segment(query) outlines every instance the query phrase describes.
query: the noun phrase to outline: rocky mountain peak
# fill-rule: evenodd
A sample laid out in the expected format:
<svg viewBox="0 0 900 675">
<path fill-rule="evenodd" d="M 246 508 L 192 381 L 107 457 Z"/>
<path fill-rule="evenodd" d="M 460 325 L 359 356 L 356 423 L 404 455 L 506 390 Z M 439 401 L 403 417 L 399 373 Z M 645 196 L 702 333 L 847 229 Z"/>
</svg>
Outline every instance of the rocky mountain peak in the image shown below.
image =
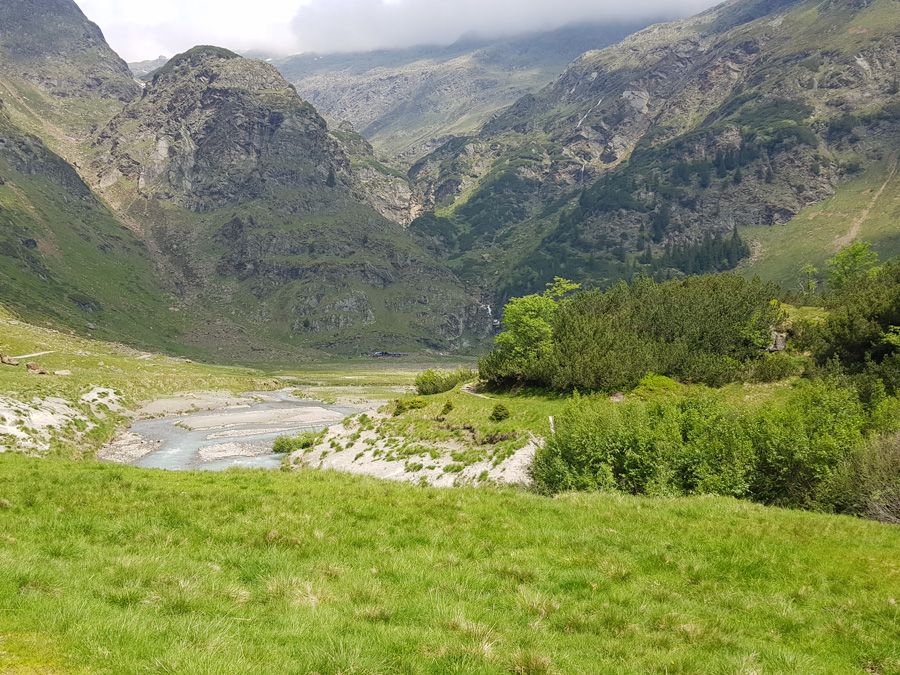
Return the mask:
<svg viewBox="0 0 900 675">
<path fill-rule="evenodd" d="M 273 67 L 265 62 L 243 58 L 222 48 L 199 46 L 173 58 L 153 75 L 141 98 L 127 105 L 99 134 L 94 144 L 103 151 L 94 166 L 104 189 L 123 179 L 135 182 L 143 196 L 174 201 L 191 210 L 202 211 L 252 199 L 286 189 L 342 190 L 349 171 L 349 162 L 327 130 L 325 121 Z"/>
<path fill-rule="evenodd" d="M 126 64 L 107 44 L 99 27 L 87 19 L 73 0 L 3 0 L 0 4 L 0 67 L 11 75 L 21 78 L 57 97 L 90 96 L 127 101 L 137 96 L 140 90 Z"/>
</svg>

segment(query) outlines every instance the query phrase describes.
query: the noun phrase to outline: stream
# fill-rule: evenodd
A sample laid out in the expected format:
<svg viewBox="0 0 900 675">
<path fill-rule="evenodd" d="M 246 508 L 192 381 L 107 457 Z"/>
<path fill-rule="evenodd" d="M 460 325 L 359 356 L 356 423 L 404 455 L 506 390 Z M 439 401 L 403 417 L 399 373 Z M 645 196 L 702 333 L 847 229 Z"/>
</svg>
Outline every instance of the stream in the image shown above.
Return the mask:
<svg viewBox="0 0 900 675">
<path fill-rule="evenodd" d="M 136 442 L 153 448 L 130 464 L 140 467 L 173 470 L 198 470 L 219 471 L 236 467 L 245 468 L 278 469 L 281 465 L 283 456 L 272 452 L 273 441 L 279 436 L 299 434 L 308 431 L 320 431 L 360 411 L 356 408 L 301 399 L 284 392 L 254 394 L 251 402 L 211 411 L 199 411 L 134 422 L 128 430 Z"/>
</svg>

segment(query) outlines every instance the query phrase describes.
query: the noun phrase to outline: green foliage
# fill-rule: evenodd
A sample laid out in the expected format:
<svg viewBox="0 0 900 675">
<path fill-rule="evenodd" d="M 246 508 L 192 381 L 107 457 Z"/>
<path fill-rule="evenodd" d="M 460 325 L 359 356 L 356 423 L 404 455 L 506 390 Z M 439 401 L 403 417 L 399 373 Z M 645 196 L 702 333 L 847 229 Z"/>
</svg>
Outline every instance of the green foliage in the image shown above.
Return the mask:
<svg viewBox="0 0 900 675">
<path fill-rule="evenodd" d="M 503 331 L 496 337 L 494 350 L 479 362 L 479 373 L 494 384 L 516 382 L 540 382 L 543 374 L 541 370 L 553 351 L 553 322 L 566 294 L 578 289 L 579 285 L 564 279 L 557 277 L 542 295 L 532 295 L 512 299 L 503 310 Z"/>
<path fill-rule="evenodd" d="M 556 433 L 537 454 L 531 471 L 539 491 L 550 493 L 574 489 L 613 489 L 635 494 L 694 494 L 711 493 L 741 496 L 746 493 L 753 468 L 753 452 L 746 435 L 742 434 L 736 413 L 714 398 L 701 396 L 645 401 L 637 400 L 614 406 L 601 397 L 582 398 L 577 396 L 556 423 Z"/>
<path fill-rule="evenodd" d="M 828 489 L 834 477 L 854 451 L 862 445 L 867 415 L 853 390 L 824 380 L 800 383 L 784 401 L 772 401 L 758 407 L 735 406 L 708 394 L 672 395 L 614 404 L 603 397 L 574 397 L 556 421 L 556 432 L 535 457 L 532 472 L 538 490 L 545 493 L 573 490 L 617 490 L 634 494 L 719 494 L 743 497 L 765 503 L 786 506 L 828 509 L 836 508 Z"/>
<path fill-rule="evenodd" d="M 804 371 L 805 360 L 784 352 L 767 354 L 750 364 L 747 374 L 747 381 L 760 383 L 775 382 L 799 375 Z"/>
<path fill-rule="evenodd" d="M 432 395 L 449 391 L 461 383 L 468 382 L 476 378 L 478 374 L 470 369 L 461 368 L 453 371 L 442 371 L 431 369 L 426 370 L 416 376 L 415 385 L 417 393 L 421 395 Z"/>
<path fill-rule="evenodd" d="M 865 276 L 874 271 L 878 263 L 878 255 L 872 250 L 870 244 L 858 241 L 851 244 L 843 249 L 828 261 L 828 283 L 831 289 L 839 292 L 853 284 L 861 282 Z"/>
<path fill-rule="evenodd" d="M 900 323 L 900 259 L 896 259 L 880 267 L 841 265 L 842 269 L 855 268 L 856 272 L 844 278 L 853 279 L 852 283 L 840 283 L 838 292 L 829 297 L 829 313 L 826 319 L 811 329 L 815 360 L 822 366 L 834 361 L 850 375 L 864 375 L 881 381 L 889 394 L 900 390 L 900 349 L 895 340 L 896 328 Z M 871 260 L 866 248 L 860 248 L 851 256 L 856 260 Z"/>
<path fill-rule="evenodd" d="M 285 454 L 301 450 L 311 449 L 320 442 L 323 436 L 323 432 L 305 432 L 295 436 L 281 436 L 275 439 L 273 446 L 273 452 L 280 454 Z"/>
<path fill-rule="evenodd" d="M 764 406 L 758 413 L 748 414 L 745 425 L 757 455 L 758 468 L 751 489 L 751 496 L 758 501 L 785 506 L 824 506 L 820 489 L 831 477 L 845 457 L 861 444 L 865 413 L 853 390 L 822 380 L 814 382 L 804 382 L 785 404 Z"/>
<path fill-rule="evenodd" d="M 491 422 L 501 422 L 509 418 L 511 414 L 507 406 L 502 403 L 497 403 L 494 407 L 489 418 Z"/>
<path fill-rule="evenodd" d="M 544 296 L 531 296 L 515 301 L 516 331 L 499 334 L 496 349 L 480 363 L 482 377 L 500 386 L 512 380 L 527 381 L 560 390 L 624 390 L 634 388 L 647 373 L 653 372 L 692 382 L 720 385 L 739 378 L 744 366 L 760 358 L 769 342 L 771 327 L 779 322 L 783 312 L 772 300 L 776 291 L 769 286 L 730 275 L 691 278 L 658 284 L 644 277 L 629 285 L 621 283 L 607 292 L 593 291 L 577 294 L 557 307 Z M 530 331 L 521 329 L 521 307 L 545 309 L 541 316 L 535 310 L 528 314 Z"/>
<path fill-rule="evenodd" d="M 440 412 L 439 417 L 440 419 L 444 419 L 447 415 L 453 411 L 455 407 L 453 403 L 448 400 L 444 404 Z"/>
<path fill-rule="evenodd" d="M 749 256 L 751 250 L 735 229 L 727 239 L 718 232 L 714 234 L 706 233 L 700 242 L 691 242 L 666 246 L 663 256 L 649 261 L 656 273 L 667 270 L 676 269 L 687 274 L 697 274 L 727 271 L 735 268 L 739 261 Z"/>
<path fill-rule="evenodd" d="M 416 397 L 395 400 L 393 414 L 395 417 L 400 416 L 411 410 L 421 409 L 427 407 L 428 403 L 425 399 Z"/>
<path fill-rule="evenodd" d="M 862 446 L 847 459 L 829 486 L 830 490 L 829 497 L 845 511 L 884 522 L 896 524 L 900 524 L 900 432 L 889 435 L 875 438 Z"/>
</svg>

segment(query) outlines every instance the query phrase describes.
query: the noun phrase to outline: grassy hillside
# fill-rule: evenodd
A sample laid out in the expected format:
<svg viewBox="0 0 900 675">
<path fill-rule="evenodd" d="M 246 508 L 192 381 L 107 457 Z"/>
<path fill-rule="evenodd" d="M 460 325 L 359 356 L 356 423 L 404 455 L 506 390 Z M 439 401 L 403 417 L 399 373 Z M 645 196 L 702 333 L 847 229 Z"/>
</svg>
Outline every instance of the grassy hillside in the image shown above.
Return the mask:
<svg viewBox="0 0 900 675">
<path fill-rule="evenodd" d="M 765 279 L 774 281 L 788 289 L 796 289 L 802 278 L 801 269 L 809 263 L 824 272 L 826 260 L 840 249 L 858 239 L 871 243 L 874 249 L 885 258 L 895 255 L 900 247 L 900 179 L 896 157 L 891 157 L 869 167 L 859 176 L 841 186 L 833 197 L 805 209 L 784 225 L 760 226 L 742 228 L 741 233 L 751 244 L 752 256 L 739 267 L 747 275 L 758 275 Z"/>
<path fill-rule="evenodd" d="M 896 628 L 900 619 L 900 530 L 870 522 L 769 509 L 718 498 L 655 500 L 599 495 L 550 499 L 512 492 L 423 489 L 322 473 L 173 474 L 7 455 L 0 457 L 0 603 L 0 668 L 17 672 L 132 672 L 146 670 L 189 672 L 797 672 L 898 672 L 900 665 Z"/>
</svg>

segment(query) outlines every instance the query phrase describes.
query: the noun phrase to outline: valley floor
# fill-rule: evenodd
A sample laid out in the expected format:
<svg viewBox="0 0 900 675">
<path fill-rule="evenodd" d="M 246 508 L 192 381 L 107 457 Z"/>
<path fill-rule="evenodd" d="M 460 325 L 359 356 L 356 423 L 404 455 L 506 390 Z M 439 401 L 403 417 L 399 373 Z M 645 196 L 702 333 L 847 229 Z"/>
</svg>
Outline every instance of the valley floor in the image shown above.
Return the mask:
<svg viewBox="0 0 900 675">
<path fill-rule="evenodd" d="M 604 494 L 573 494 L 549 498 L 494 484 L 526 473 L 527 458 L 567 400 L 528 392 L 501 395 L 458 388 L 397 410 L 396 398 L 410 403 L 413 375 L 423 364 L 371 363 L 308 366 L 303 372 L 271 373 L 190 363 L 30 326 L 0 314 L 0 352 L 32 358 L 47 375 L 0 364 L 0 401 L 5 425 L 28 438 L 0 438 L 26 452 L 0 452 L 0 672 L 503 672 L 534 673 L 577 672 L 900 672 L 900 528 L 857 519 L 769 508 L 724 498 L 653 499 Z M 331 426 L 316 447 L 286 457 L 283 471 L 171 472 L 96 462 L 91 457 L 139 410 L 148 421 L 185 414 L 200 433 L 239 435 L 260 429 L 245 418 L 259 401 L 281 413 L 287 388 L 303 407 L 365 410 Z M 726 386 L 720 395 L 751 404 L 783 395 L 791 384 Z M 499 401 L 510 410 L 509 420 L 492 421 L 489 415 Z M 386 465 L 396 482 L 345 473 L 376 473 Z M 409 483 L 482 484 L 441 489 Z M 238 392 L 261 392 L 254 400 Z"/>
</svg>

